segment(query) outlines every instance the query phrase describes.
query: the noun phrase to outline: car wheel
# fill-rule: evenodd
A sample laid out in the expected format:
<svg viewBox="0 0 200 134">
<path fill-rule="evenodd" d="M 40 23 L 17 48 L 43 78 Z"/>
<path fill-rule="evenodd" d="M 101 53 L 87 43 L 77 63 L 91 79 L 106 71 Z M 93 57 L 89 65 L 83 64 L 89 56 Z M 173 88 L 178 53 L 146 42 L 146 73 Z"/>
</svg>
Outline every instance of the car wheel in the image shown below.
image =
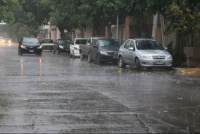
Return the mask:
<svg viewBox="0 0 200 134">
<path fill-rule="evenodd" d="M 96 62 L 99 66 L 100 65 L 102 64 L 101 59 L 99 54 L 97 54 L 96 58 Z"/>
<path fill-rule="evenodd" d="M 38 55 L 41 56 L 42 56 L 42 52 L 39 52 Z"/>
<path fill-rule="evenodd" d="M 73 54 L 72 57 L 75 58 L 74 52 L 73 50 Z"/>
<path fill-rule="evenodd" d="M 59 52 L 57 54 L 59 55 L 60 54 L 60 50 L 56 50 Z"/>
<path fill-rule="evenodd" d="M 136 66 L 137 70 L 140 70 L 141 69 L 141 65 L 139 59 L 137 57 L 136 62 Z"/>
<path fill-rule="evenodd" d="M 91 63 L 92 62 L 91 57 L 89 52 L 88 57 L 88 62 Z"/>
<path fill-rule="evenodd" d="M 18 54 L 20 57 L 21 53 L 20 50 L 18 50 Z"/>
<path fill-rule="evenodd" d="M 80 60 L 83 61 L 84 59 L 84 57 L 81 51 L 80 54 Z"/>
<path fill-rule="evenodd" d="M 119 60 L 118 64 L 119 68 L 125 68 L 125 64 L 122 57 L 120 57 Z"/>
<path fill-rule="evenodd" d="M 54 56 L 56 52 L 56 51 L 54 48 L 53 53 Z"/>
</svg>

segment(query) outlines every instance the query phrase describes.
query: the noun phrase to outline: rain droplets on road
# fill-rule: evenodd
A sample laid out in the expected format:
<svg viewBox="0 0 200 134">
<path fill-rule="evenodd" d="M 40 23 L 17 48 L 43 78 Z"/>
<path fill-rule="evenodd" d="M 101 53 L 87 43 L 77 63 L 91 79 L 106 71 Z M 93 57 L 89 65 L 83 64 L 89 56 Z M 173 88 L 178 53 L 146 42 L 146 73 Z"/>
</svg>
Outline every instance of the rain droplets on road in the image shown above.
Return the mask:
<svg viewBox="0 0 200 134">
<path fill-rule="evenodd" d="M 180 74 L 174 70 L 158 69 L 149 70 L 145 69 L 138 71 L 133 66 L 128 66 L 124 69 L 120 69 L 116 65 L 108 63 L 100 66 L 93 63 L 89 64 L 86 60 L 81 62 L 79 59 L 70 59 L 67 54 L 53 55 L 51 52 L 45 51 L 42 56 L 29 55 L 17 56 L 17 45 L 9 48 L 3 47 L 0 48 L 0 115 L 0 132 L 3 133 L 95 133 L 150 133 L 169 133 L 200 132 L 200 118 L 199 111 L 200 107 L 199 86 L 199 77 Z"/>
</svg>

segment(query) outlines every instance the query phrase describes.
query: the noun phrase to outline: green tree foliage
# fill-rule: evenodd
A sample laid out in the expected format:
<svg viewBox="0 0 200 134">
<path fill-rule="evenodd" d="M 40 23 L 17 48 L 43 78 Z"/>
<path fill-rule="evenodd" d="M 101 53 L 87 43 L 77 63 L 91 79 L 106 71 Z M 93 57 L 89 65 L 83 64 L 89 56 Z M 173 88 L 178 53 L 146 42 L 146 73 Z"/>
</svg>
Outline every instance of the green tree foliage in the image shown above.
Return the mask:
<svg viewBox="0 0 200 134">
<path fill-rule="evenodd" d="M 65 29 L 69 31 L 69 32 L 77 28 L 81 24 L 81 20 L 83 20 L 79 17 L 81 16 L 81 12 L 78 9 L 79 6 L 81 6 L 81 1 L 79 0 L 56 0 L 58 1 L 52 0 L 43 0 L 42 3 L 43 4 L 48 5 L 50 8 L 50 12 L 49 12 L 51 24 L 53 25 L 57 25 L 57 26 L 61 33 L 61 38 L 64 38 L 65 36 L 64 31 Z"/>
<path fill-rule="evenodd" d="M 13 15 L 11 10 L 14 6 L 16 2 L 15 0 L 0 0 L 0 22 L 11 22 L 9 21 L 13 20 Z"/>
<path fill-rule="evenodd" d="M 125 8 L 122 7 L 124 6 L 121 6 L 123 2 L 122 0 L 81 0 L 82 2 L 82 4 L 79 9 L 80 9 L 83 14 L 83 16 L 85 19 L 85 23 L 87 24 L 91 24 L 94 28 L 94 32 L 93 36 L 101 36 L 105 26 L 108 26 L 109 32 L 110 33 L 111 31 L 110 24 L 116 24 L 116 16 L 119 15 L 120 21 L 121 22 L 125 20 L 126 15 L 124 14 Z M 110 36 L 112 36 L 111 34 Z"/>
<path fill-rule="evenodd" d="M 168 21 L 165 31 L 166 34 L 171 33 L 175 31 L 184 36 L 185 37 L 186 37 L 190 34 L 199 32 L 200 28 L 200 11 L 197 5 L 199 5 L 200 3 L 200 1 L 192 0 L 194 1 L 182 1 L 182 3 L 178 5 L 179 4 L 174 3 L 171 5 L 169 7 L 166 11 L 165 13 L 166 13 Z"/>
<path fill-rule="evenodd" d="M 20 8 L 15 11 L 14 10 L 15 22 L 13 23 L 21 23 L 27 26 L 28 28 L 27 30 L 31 33 L 36 37 L 39 32 L 39 27 L 43 24 L 47 24 L 49 20 L 50 17 L 49 12 L 50 12 L 50 8 L 45 4 L 44 4 L 39 0 L 18 0 L 21 8 Z"/>
<path fill-rule="evenodd" d="M 191 0 L 193 1 L 187 0 L 177 0 L 172 3 L 166 11 L 166 15 L 168 20 L 167 26 L 166 24 L 165 34 L 170 34 L 168 33 L 176 32 L 184 38 L 186 39 L 187 57 L 187 65 L 190 66 L 189 57 L 188 39 L 189 35 L 194 34 L 192 35 L 199 34 L 200 26 L 200 8 L 199 10 L 200 5 L 200 1 L 196 0 Z"/>
</svg>

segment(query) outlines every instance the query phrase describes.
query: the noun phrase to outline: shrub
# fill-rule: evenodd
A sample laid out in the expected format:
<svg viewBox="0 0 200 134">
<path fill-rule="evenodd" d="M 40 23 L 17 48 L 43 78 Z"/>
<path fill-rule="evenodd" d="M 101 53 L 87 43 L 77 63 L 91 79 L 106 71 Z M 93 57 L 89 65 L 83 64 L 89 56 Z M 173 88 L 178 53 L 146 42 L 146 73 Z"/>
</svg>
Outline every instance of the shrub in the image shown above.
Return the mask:
<svg viewBox="0 0 200 134">
<path fill-rule="evenodd" d="M 173 45 L 173 42 L 172 42 L 166 47 L 168 48 L 168 52 L 172 55 L 173 59 L 173 65 L 174 67 L 178 67 L 182 65 L 182 64 L 186 62 L 186 58 L 187 59 L 185 54 L 181 52 L 180 52 L 176 49 L 174 49 L 172 45 Z"/>
</svg>

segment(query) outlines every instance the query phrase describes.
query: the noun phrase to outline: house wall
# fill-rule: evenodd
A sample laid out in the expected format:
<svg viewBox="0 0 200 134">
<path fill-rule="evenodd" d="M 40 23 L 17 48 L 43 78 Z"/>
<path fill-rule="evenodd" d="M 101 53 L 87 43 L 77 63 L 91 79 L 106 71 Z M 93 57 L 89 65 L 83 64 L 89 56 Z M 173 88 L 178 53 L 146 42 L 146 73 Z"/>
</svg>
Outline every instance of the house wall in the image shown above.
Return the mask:
<svg viewBox="0 0 200 134">
<path fill-rule="evenodd" d="M 84 34 L 84 38 L 88 38 L 93 37 L 93 27 L 91 26 L 87 26 L 85 29 Z"/>
</svg>

